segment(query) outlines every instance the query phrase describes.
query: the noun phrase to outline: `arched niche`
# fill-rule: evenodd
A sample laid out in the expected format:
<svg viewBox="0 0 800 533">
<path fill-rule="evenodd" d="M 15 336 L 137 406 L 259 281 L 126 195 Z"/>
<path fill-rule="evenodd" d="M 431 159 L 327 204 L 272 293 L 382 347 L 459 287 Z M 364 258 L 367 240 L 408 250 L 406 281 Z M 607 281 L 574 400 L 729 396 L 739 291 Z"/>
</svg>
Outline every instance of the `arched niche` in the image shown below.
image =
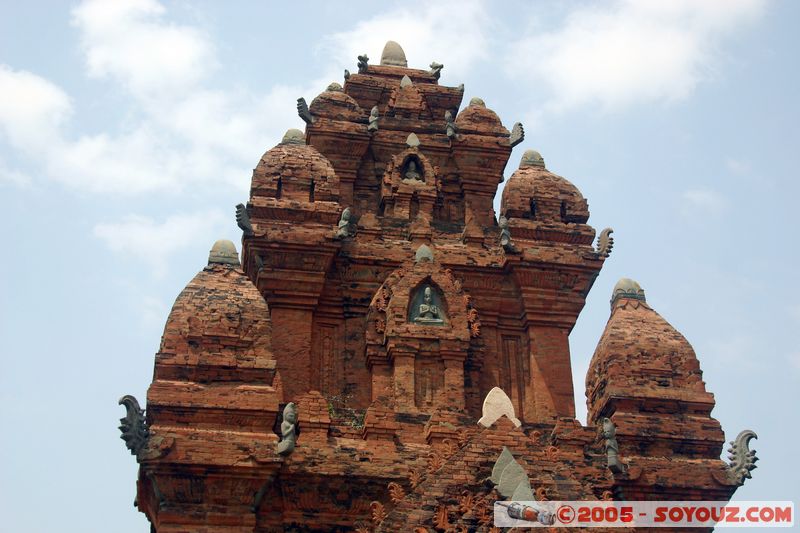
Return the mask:
<svg viewBox="0 0 800 533">
<path fill-rule="evenodd" d="M 437 196 L 437 174 L 435 169 L 424 155 L 419 151 L 418 147 L 411 147 L 394 155 L 388 165 L 384 174 L 381 190 L 381 201 L 386 216 L 413 221 L 419 219 L 429 221 L 433 219 L 433 211 Z"/>
</svg>

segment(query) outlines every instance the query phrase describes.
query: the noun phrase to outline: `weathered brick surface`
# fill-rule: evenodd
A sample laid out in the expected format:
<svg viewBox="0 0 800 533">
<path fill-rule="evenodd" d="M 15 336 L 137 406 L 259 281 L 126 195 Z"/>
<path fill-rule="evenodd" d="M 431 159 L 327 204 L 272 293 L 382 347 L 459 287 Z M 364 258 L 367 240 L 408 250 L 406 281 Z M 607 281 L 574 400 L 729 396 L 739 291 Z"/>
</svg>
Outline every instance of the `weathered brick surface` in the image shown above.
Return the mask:
<svg viewBox="0 0 800 533">
<path fill-rule="evenodd" d="M 684 339 L 641 300 L 618 299 L 586 379 L 591 425 L 576 422 L 568 337 L 606 256 L 594 248 L 587 203 L 575 185 L 541 167 L 524 166 L 510 177 L 501 203 L 514 248 L 502 247 L 492 202 L 511 152 L 509 131 L 494 112 L 477 99 L 460 111 L 463 88 L 443 87 L 429 71 L 370 64 L 364 72 L 350 75 L 342 89 L 333 85 L 312 101 L 303 145 L 297 135 L 266 152 L 254 171 L 247 211 L 254 231 L 242 240 L 242 266 L 210 264 L 179 295 L 166 326 L 146 404 L 151 436 L 142 454 L 137 503 L 159 532 L 372 531 L 489 530 L 494 492 L 484 481 L 504 445 L 527 469 L 537 496 L 551 499 L 634 498 L 725 498 L 734 491 L 718 458 L 723 434 L 710 413 L 715 401 L 705 390 L 694 353 Z M 519 429 L 504 418 L 487 430 L 476 425 L 484 396 L 496 385 L 506 390 L 523 424 Z M 604 416 L 617 423 L 621 458 L 630 465 L 625 473 L 612 474 L 595 424 Z M 295 450 L 285 457 L 276 453 L 282 409 L 288 401 L 298 404 L 298 435 Z M 429 286 L 442 323 L 414 321 Z M 346 206 L 353 212 L 346 236 L 337 235 L 340 214 Z M 457 136 L 446 136 L 445 110 L 456 116 Z M 378 131 L 367 131 L 371 107 L 379 106 Z M 422 244 L 430 248 L 432 260 L 415 257 Z M 417 180 L 406 176 L 411 159 L 417 164 Z M 416 133 L 420 146 L 408 146 L 409 133 Z M 413 85 L 399 87 L 406 74 Z"/>
</svg>

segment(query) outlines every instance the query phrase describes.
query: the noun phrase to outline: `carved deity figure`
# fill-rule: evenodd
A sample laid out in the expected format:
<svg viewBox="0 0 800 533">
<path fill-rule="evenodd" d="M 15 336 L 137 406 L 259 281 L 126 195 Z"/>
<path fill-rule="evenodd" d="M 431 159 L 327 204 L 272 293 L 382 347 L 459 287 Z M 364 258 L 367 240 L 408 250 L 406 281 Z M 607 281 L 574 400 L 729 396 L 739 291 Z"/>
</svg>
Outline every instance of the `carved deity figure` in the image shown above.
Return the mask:
<svg viewBox="0 0 800 533">
<path fill-rule="evenodd" d="M 453 139 L 457 137 L 458 132 L 458 128 L 453 117 L 453 113 L 448 109 L 445 113 L 445 117 L 446 127 L 445 131 L 448 138 Z"/>
<path fill-rule="evenodd" d="M 369 117 L 368 130 L 371 133 L 377 131 L 379 128 L 378 124 L 379 118 L 379 111 L 378 106 L 374 106 L 371 110 Z"/>
<path fill-rule="evenodd" d="M 281 440 L 278 444 L 276 450 L 278 454 L 283 456 L 288 455 L 295 449 L 296 440 L 297 408 L 295 404 L 290 402 L 285 406 L 283 413 L 283 420 L 281 424 Z"/>
<path fill-rule="evenodd" d="M 430 286 L 426 286 L 424 290 L 424 299 L 423 303 L 419 305 L 418 314 L 414 321 L 421 324 L 443 324 L 442 314 L 437 305 L 433 304 L 432 290 Z"/>
<path fill-rule="evenodd" d="M 607 457 L 607 463 L 610 470 L 615 473 L 623 473 L 626 469 L 626 465 L 619 460 L 619 448 L 616 436 L 616 428 L 614 423 L 608 418 L 602 418 L 602 434 L 605 441 L 605 446 Z"/>
<path fill-rule="evenodd" d="M 517 251 L 511 240 L 511 235 L 508 226 L 508 221 L 506 217 L 500 216 L 498 224 L 501 229 L 500 238 L 500 243 L 504 250 L 509 253 L 514 253 Z"/>
<path fill-rule="evenodd" d="M 335 236 L 338 240 L 349 236 L 350 220 L 351 216 L 351 212 L 348 206 L 343 211 L 338 224 L 338 228 Z"/>
<path fill-rule="evenodd" d="M 416 162 L 412 159 L 408 163 L 404 175 L 404 179 L 421 181 L 422 179 L 421 175 L 418 171 Z"/>
</svg>

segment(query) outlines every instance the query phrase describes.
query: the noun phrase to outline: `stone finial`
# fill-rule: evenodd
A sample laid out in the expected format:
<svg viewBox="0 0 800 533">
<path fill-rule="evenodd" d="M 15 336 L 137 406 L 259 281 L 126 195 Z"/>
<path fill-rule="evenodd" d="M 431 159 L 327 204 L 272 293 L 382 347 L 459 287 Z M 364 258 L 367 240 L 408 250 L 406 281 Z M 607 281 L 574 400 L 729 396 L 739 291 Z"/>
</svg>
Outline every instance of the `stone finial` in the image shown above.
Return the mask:
<svg viewBox="0 0 800 533">
<path fill-rule="evenodd" d="M 616 438 L 616 428 L 613 422 L 608 418 L 603 418 L 601 422 L 601 428 L 602 434 L 605 440 L 604 444 L 607 457 L 607 466 L 615 474 L 623 473 L 627 470 L 627 466 L 619 458 L 619 447 Z"/>
<path fill-rule="evenodd" d="M 297 109 L 298 115 L 305 123 L 310 124 L 314 124 L 314 116 L 310 112 L 306 101 L 303 97 L 297 98 Z"/>
<path fill-rule="evenodd" d="M 729 454 L 729 477 L 738 485 L 742 485 L 746 480 L 751 478 L 751 471 L 757 468 L 755 464 L 758 460 L 755 450 L 749 450 L 749 442 L 753 439 L 758 438 L 755 432 L 751 430 L 742 430 L 734 440 L 730 442 L 731 446 L 728 450 Z"/>
<path fill-rule="evenodd" d="M 343 76 L 345 81 L 349 80 L 349 78 L 351 74 L 349 70 L 348 69 L 344 69 L 344 73 Z"/>
<path fill-rule="evenodd" d="M 506 217 L 501 215 L 498 220 L 498 224 L 501 229 L 500 238 L 500 243 L 503 249 L 508 253 L 516 253 L 517 250 L 512 242 L 511 238 L 511 234 L 508 225 L 508 220 Z"/>
<path fill-rule="evenodd" d="M 452 139 L 457 138 L 458 132 L 458 128 L 455 121 L 452 111 L 448 110 L 445 113 L 445 120 L 446 124 L 445 131 L 448 138 Z"/>
<path fill-rule="evenodd" d="M 432 250 L 426 244 L 422 244 L 417 250 L 415 254 L 415 263 L 419 263 L 425 261 L 434 261 L 434 256 Z"/>
<path fill-rule="evenodd" d="M 610 236 L 614 230 L 609 227 L 602 230 L 598 238 L 596 249 L 595 251 L 600 257 L 605 258 L 609 257 L 614 245 L 614 238 Z"/>
<path fill-rule="evenodd" d="M 525 483 L 529 483 L 528 477 L 525 471 L 522 467 L 516 460 L 511 460 L 504 469 L 501 475 L 500 481 L 497 486 L 498 492 L 503 496 L 510 499 L 512 495 L 520 484 Z"/>
<path fill-rule="evenodd" d="M 401 78 L 400 85 L 401 88 L 409 87 L 413 85 L 413 83 L 409 76 L 405 75 Z"/>
<path fill-rule="evenodd" d="M 283 413 L 283 420 L 281 424 L 281 439 L 276 448 L 276 452 L 280 455 L 285 456 L 291 454 L 295 447 L 296 439 L 297 408 L 295 404 L 291 402 L 285 406 Z"/>
<path fill-rule="evenodd" d="M 514 407 L 510 399 L 504 391 L 498 387 L 494 387 L 487 395 L 483 403 L 482 418 L 477 423 L 487 428 L 492 426 L 497 420 L 503 416 L 508 417 L 514 424 L 517 428 L 521 426 L 521 421 L 515 415 Z"/>
<path fill-rule="evenodd" d="M 612 308 L 617 300 L 621 298 L 636 299 L 646 303 L 645 292 L 637 282 L 629 278 L 621 278 L 614 287 L 610 304 Z"/>
<path fill-rule="evenodd" d="M 369 58 L 366 54 L 361 55 L 357 56 L 358 62 L 358 72 L 361 73 L 366 73 L 368 68 L 368 64 Z"/>
<path fill-rule="evenodd" d="M 429 73 L 433 76 L 433 78 L 437 80 L 440 78 L 442 69 L 443 69 L 444 65 L 436 62 L 435 61 L 430 64 L 430 69 Z"/>
<path fill-rule="evenodd" d="M 404 52 L 401 46 L 397 42 L 390 40 L 385 45 L 381 56 L 380 65 L 407 67 L 407 60 Z"/>
<path fill-rule="evenodd" d="M 331 92 L 343 92 L 343 87 L 337 82 L 331 82 L 326 89 L 326 91 Z"/>
<path fill-rule="evenodd" d="M 552 525 L 556 522 L 553 513 L 534 505 L 532 517 L 530 513 L 531 508 L 518 502 L 528 502 L 540 500 L 532 491 L 529 479 L 524 469 L 516 460 L 508 449 L 504 447 L 492 470 L 492 474 L 489 480 L 496 486 L 497 492 L 504 498 L 515 503 L 498 502 L 498 504 L 506 508 L 508 515 L 511 519 L 518 519 L 535 520 L 544 525 Z"/>
<path fill-rule="evenodd" d="M 370 110 L 368 128 L 368 132 L 372 133 L 379 130 L 378 122 L 380 117 L 379 114 L 379 109 L 377 105 Z"/>
<path fill-rule="evenodd" d="M 290 128 L 284 135 L 280 143 L 278 144 L 285 145 L 294 145 L 305 144 L 305 134 L 301 130 L 294 128 Z"/>
<path fill-rule="evenodd" d="M 222 264 L 235 266 L 239 266 L 240 264 L 238 253 L 234 244 L 232 241 L 225 239 L 220 239 L 215 242 L 209 254 L 208 264 Z"/>
<path fill-rule="evenodd" d="M 523 155 L 520 162 L 519 168 L 530 167 L 536 167 L 545 168 L 545 163 L 543 158 L 539 152 L 535 150 L 526 150 Z"/>
<path fill-rule="evenodd" d="M 253 236 L 254 232 L 252 226 L 247 209 L 244 204 L 236 204 L 236 221 L 238 226 L 242 231 L 244 236 Z"/>
<path fill-rule="evenodd" d="M 510 145 L 512 148 L 524 141 L 525 137 L 524 127 L 521 122 L 516 122 L 512 128 L 511 134 L 509 139 Z"/>
<path fill-rule="evenodd" d="M 146 421 L 144 411 L 140 406 L 136 398 L 131 395 L 124 395 L 118 402 L 119 405 L 124 405 L 126 409 L 126 416 L 120 419 L 120 423 L 119 430 L 122 432 L 120 438 L 125 441 L 126 446 L 130 451 L 132 455 L 138 455 L 141 450 L 144 449 L 150 434 Z"/>
<path fill-rule="evenodd" d="M 504 446 L 502 451 L 495 464 L 493 467 L 490 479 L 492 483 L 496 485 L 500 483 L 502 473 L 506 466 L 512 462 L 514 458 L 508 448 Z"/>
<path fill-rule="evenodd" d="M 412 148 L 417 147 L 421 144 L 420 143 L 419 139 L 416 134 L 412 132 L 408 136 L 406 140 L 406 144 Z"/>
<path fill-rule="evenodd" d="M 335 237 L 337 239 L 342 239 L 348 237 L 350 234 L 350 224 L 351 212 L 349 207 L 346 207 L 342 212 Z"/>
<path fill-rule="evenodd" d="M 478 97 L 474 97 L 469 101 L 469 106 L 475 106 L 486 107 L 484 100 Z"/>
</svg>

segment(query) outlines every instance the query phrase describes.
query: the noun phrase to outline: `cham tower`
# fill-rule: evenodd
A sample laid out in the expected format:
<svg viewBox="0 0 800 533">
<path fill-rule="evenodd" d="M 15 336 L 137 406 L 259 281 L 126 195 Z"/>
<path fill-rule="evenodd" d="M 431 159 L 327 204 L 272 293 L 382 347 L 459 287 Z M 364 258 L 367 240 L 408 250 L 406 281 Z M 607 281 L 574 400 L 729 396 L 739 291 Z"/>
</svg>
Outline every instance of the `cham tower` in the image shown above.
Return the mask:
<svg viewBox="0 0 800 533">
<path fill-rule="evenodd" d="M 357 69 L 310 101 L 297 100 L 306 131 L 291 130 L 261 157 L 253 172 L 248 203 L 237 206 L 236 220 L 243 233 L 241 257 L 231 241 L 216 241 L 205 266 L 177 297 L 165 326 L 144 411 L 132 396 L 123 397 L 122 437 L 139 464 L 136 504 L 156 533 L 259 533 L 286 531 L 492 531 L 495 500 L 728 500 L 754 467 L 755 456 L 747 447 L 754 433 L 743 431 L 732 446 L 730 464 L 720 459 L 725 439 L 691 344 L 646 303 L 644 291 L 632 280 L 622 279 L 612 291 L 610 317 L 586 374 L 587 424 L 576 421 L 569 335 L 613 243 L 608 228 L 596 237 L 585 198 L 574 184 L 549 170 L 542 156 L 531 149 L 516 157 L 497 214 L 492 205 L 514 147 L 525 140 L 521 123 L 508 129 L 481 98 L 462 103 L 465 88 L 439 85 L 440 63 L 427 70 L 409 68 L 401 46 L 389 41 L 377 66 L 360 55 Z"/>
</svg>

